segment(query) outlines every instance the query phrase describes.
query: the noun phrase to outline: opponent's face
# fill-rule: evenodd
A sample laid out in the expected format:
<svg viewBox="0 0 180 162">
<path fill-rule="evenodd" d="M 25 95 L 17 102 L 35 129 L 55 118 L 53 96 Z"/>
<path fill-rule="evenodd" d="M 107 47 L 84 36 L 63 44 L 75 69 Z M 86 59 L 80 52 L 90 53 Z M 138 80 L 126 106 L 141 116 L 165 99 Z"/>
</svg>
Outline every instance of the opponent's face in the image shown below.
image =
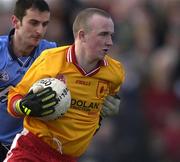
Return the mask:
<svg viewBox="0 0 180 162">
<path fill-rule="evenodd" d="M 89 21 L 90 31 L 85 34 L 85 49 L 88 56 L 92 61 L 95 60 L 97 61 L 103 59 L 105 55 L 106 55 L 110 48 L 113 44 L 112 37 L 113 32 L 114 34 L 114 24 L 111 18 L 107 18 L 100 15 L 94 15 Z"/>
<path fill-rule="evenodd" d="M 15 29 L 16 29 L 16 35 L 19 41 L 23 44 L 27 46 L 37 46 L 40 40 L 44 37 L 50 17 L 50 13 L 46 11 L 44 12 L 38 11 L 40 10 L 29 8 L 26 12 L 26 14 L 21 21 L 15 16 L 12 17 L 12 21 Z"/>
</svg>

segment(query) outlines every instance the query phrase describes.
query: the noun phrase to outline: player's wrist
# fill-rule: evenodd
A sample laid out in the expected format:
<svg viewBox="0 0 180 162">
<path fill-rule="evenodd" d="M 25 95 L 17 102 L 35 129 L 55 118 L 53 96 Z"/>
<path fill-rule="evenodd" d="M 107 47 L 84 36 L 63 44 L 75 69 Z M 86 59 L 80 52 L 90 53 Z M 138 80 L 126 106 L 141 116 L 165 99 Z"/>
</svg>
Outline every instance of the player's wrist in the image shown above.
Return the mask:
<svg viewBox="0 0 180 162">
<path fill-rule="evenodd" d="M 17 114 L 20 115 L 25 115 L 21 109 L 21 103 L 20 103 L 22 99 L 20 99 L 16 101 L 14 109 Z"/>
</svg>

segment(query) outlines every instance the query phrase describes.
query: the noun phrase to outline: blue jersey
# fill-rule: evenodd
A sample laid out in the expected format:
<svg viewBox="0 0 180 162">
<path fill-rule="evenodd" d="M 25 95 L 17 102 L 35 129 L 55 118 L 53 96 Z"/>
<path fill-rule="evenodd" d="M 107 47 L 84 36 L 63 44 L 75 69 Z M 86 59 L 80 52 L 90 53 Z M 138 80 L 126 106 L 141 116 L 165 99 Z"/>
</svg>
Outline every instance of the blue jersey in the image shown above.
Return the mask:
<svg viewBox="0 0 180 162">
<path fill-rule="evenodd" d="M 25 73 L 29 68 L 34 61 L 40 54 L 43 50 L 50 48 L 56 47 L 57 46 L 55 42 L 50 42 L 46 40 L 42 39 L 39 44 L 32 52 L 29 56 L 18 57 L 18 59 L 13 53 L 13 52 L 10 41 L 11 38 L 14 33 L 14 30 L 12 30 L 9 35 L 4 36 L 0 36 L 0 126 L 0 143 L 7 144 L 11 144 L 13 139 L 16 134 L 22 130 L 23 124 L 23 119 L 17 118 L 15 118 L 9 115 L 7 111 L 7 94 L 9 90 L 10 86 L 14 86 L 21 80 Z"/>
</svg>

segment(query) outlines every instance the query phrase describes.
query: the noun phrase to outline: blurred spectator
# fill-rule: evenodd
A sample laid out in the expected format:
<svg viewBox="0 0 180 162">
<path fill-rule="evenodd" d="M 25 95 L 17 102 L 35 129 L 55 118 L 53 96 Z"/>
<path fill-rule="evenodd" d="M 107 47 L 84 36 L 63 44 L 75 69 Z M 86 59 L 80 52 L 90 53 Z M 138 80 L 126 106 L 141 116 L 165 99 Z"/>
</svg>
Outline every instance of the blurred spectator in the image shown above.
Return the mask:
<svg viewBox="0 0 180 162">
<path fill-rule="evenodd" d="M 157 160 L 164 160 L 168 158 L 166 152 L 164 151 L 168 148 L 166 148 L 166 141 L 162 140 L 164 139 L 164 135 L 163 131 L 167 126 L 167 122 L 166 122 L 169 117 L 169 113 L 170 114 L 175 111 L 178 106 L 178 100 L 173 90 L 172 76 L 177 60 L 177 55 L 176 50 L 165 48 L 157 50 L 151 58 L 148 65 L 149 69 L 148 76 L 145 85 L 142 90 L 142 107 L 149 131 L 149 142 L 150 153 L 154 157 L 154 161 Z M 176 137 L 175 141 L 178 142 Z"/>
<path fill-rule="evenodd" d="M 166 125 L 163 131 L 162 130 L 162 135 L 164 139 L 165 147 L 165 154 L 169 160 L 169 161 L 178 162 L 180 161 L 180 110 L 178 109 L 176 109 L 174 110 L 168 114 L 166 121 Z"/>
</svg>

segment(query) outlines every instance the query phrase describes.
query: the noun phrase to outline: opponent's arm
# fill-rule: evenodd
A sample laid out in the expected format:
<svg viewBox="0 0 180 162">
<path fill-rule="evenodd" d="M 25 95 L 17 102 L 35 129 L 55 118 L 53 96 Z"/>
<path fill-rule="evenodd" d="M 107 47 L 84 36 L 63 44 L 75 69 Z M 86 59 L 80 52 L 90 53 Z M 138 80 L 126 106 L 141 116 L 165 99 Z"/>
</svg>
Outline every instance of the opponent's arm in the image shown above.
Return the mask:
<svg viewBox="0 0 180 162">
<path fill-rule="evenodd" d="M 110 116 L 117 115 L 119 112 L 120 105 L 121 101 L 119 96 L 117 95 L 113 96 L 108 96 L 105 98 L 101 112 L 101 117 L 104 118 Z"/>
<path fill-rule="evenodd" d="M 14 107 L 16 112 L 20 115 L 30 116 L 39 117 L 45 116 L 51 114 L 55 111 L 54 107 L 58 102 L 58 100 L 56 98 L 56 92 L 51 89 L 53 88 L 49 87 L 48 87 L 36 93 L 34 93 L 31 91 L 23 98 L 17 101 L 16 100 L 15 107 Z"/>
<path fill-rule="evenodd" d="M 7 102 L 7 97 L 9 90 L 11 86 L 9 86 L 5 88 L 1 87 L 0 88 L 0 102 L 3 103 Z"/>
</svg>

